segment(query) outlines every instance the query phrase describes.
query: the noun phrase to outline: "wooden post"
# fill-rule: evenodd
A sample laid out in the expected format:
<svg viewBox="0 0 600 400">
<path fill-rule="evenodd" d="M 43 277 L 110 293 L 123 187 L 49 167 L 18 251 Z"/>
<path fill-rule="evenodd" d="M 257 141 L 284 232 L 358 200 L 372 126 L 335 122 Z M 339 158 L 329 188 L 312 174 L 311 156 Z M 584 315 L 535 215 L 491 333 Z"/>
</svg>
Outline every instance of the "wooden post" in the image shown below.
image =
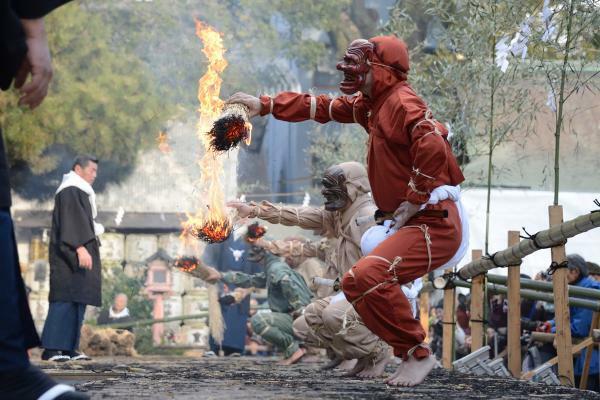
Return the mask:
<svg viewBox="0 0 600 400">
<path fill-rule="evenodd" d="M 419 307 L 420 321 L 426 335 L 425 341 L 429 343 L 429 309 L 430 311 L 429 302 L 429 291 L 421 291 L 419 298 Z M 423 285 L 427 284 L 427 276 L 422 277 Z"/>
<path fill-rule="evenodd" d="M 580 389 L 586 389 L 588 380 L 590 363 L 591 361 L 591 356 L 595 346 L 595 343 L 593 343 L 587 347 L 586 352 L 580 383 Z M 592 321 L 590 331 L 590 337 L 592 337 L 594 329 L 597 329 L 599 325 L 599 321 L 600 315 L 598 312 L 594 312 L 592 317 Z"/>
<path fill-rule="evenodd" d="M 443 308 L 443 337 L 442 366 L 447 369 L 452 369 L 452 364 L 454 357 L 454 346 L 455 324 L 455 287 L 444 289 Z M 445 273 L 451 273 L 453 269 L 447 269 Z"/>
<path fill-rule="evenodd" d="M 478 350 L 484 345 L 484 305 L 485 307 L 484 291 L 486 278 L 486 274 L 481 274 L 472 279 L 470 311 L 471 329 L 471 337 L 472 341 L 471 348 L 471 352 Z M 482 258 L 482 250 L 472 250 L 472 260 L 476 260 Z"/>
<path fill-rule="evenodd" d="M 520 272 L 520 265 L 508 266 L 508 278 L 507 282 L 508 296 L 508 313 L 507 340 L 508 368 L 512 375 L 517 378 L 521 376 L 521 321 Z M 518 244 L 520 240 L 519 231 L 508 231 L 508 247 Z"/>
<path fill-rule="evenodd" d="M 567 268 L 557 268 L 553 275 L 553 289 L 555 309 L 555 321 L 557 340 L 556 346 L 558 358 L 558 366 L 559 378 L 562 384 L 574 386 L 574 378 L 570 321 L 567 275 Z M 563 223 L 563 213 L 562 206 L 557 205 L 549 206 L 549 215 L 550 227 Z M 566 254 L 564 245 L 551 247 L 552 262 L 560 264 L 566 261 Z"/>
</svg>

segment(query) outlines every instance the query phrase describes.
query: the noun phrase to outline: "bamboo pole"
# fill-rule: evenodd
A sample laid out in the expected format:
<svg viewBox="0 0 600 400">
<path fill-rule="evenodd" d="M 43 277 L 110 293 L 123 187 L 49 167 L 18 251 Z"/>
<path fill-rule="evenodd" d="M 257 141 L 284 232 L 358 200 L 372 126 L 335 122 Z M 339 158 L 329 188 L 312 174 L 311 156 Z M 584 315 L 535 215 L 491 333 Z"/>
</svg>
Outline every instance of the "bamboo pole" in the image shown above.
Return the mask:
<svg viewBox="0 0 600 400">
<path fill-rule="evenodd" d="M 554 271 L 553 278 L 555 313 L 555 325 L 557 337 L 556 344 L 557 353 L 559 358 L 558 365 L 559 378 L 562 384 L 572 386 L 574 386 L 574 381 L 573 360 L 571 350 L 572 345 L 571 336 L 567 274 L 567 268 L 559 268 Z M 558 206 L 554 205 L 549 207 L 549 219 L 551 228 L 563 224 L 563 213 L 562 206 Z M 561 264 L 567 260 L 564 245 L 560 245 L 551 248 L 552 262 L 557 264 Z"/>
<path fill-rule="evenodd" d="M 539 246 L 544 247 L 550 247 L 559 245 L 569 238 L 598 227 L 600 227 L 600 212 L 593 212 L 551 227 L 550 229 L 538 232 L 536 236 L 536 241 Z M 519 244 L 498 252 L 494 256 L 494 261 L 500 266 L 505 266 L 518 264 L 523 258 L 539 250 L 533 239 L 524 239 L 519 242 Z M 469 279 L 475 276 L 497 267 L 489 258 L 481 258 L 483 259 L 473 261 L 462 268 L 457 272 L 462 279 Z"/>
<path fill-rule="evenodd" d="M 143 326 L 152 325 L 156 323 L 160 323 L 180 321 L 188 320 L 193 319 L 200 319 L 208 317 L 208 312 L 204 312 L 196 314 L 185 315 L 174 317 L 169 317 L 158 319 L 144 319 L 136 321 L 115 323 L 103 325 L 99 325 L 98 328 L 109 328 L 116 329 L 133 328 Z"/>
<path fill-rule="evenodd" d="M 569 297 L 577 297 L 585 299 L 591 299 L 600 300 L 600 290 L 569 285 L 568 287 Z M 553 292 L 553 284 L 550 282 L 544 282 L 530 279 L 520 278 L 520 286 L 525 289 L 531 289 L 544 292 Z M 506 286 L 508 281 L 506 276 L 491 274 L 487 274 L 487 282 Z"/>
<path fill-rule="evenodd" d="M 475 351 L 483 347 L 484 341 L 484 306 L 485 302 L 484 295 L 484 290 L 486 278 L 484 273 L 473 278 L 472 282 L 470 311 L 471 331 L 471 337 L 472 341 L 471 348 L 471 352 Z M 476 260 L 482 257 L 482 250 L 472 250 L 472 260 Z"/>
<path fill-rule="evenodd" d="M 428 342 L 429 330 L 429 291 L 422 291 L 419 296 L 419 309 L 420 321 L 426 335 L 426 342 Z M 422 278 L 424 286 L 427 282 L 427 278 L 426 276 Z"/>
<path fill-rule="evenodd" d="M 443 307 L 443 332 L 442 366 L 451 371 L 454 355 L 454 345 L 455 323 L 455 287 L 449 287 L 444 290 Z M 451 273 L 453 269 L 448 269 L 445 273 Z"/>
<path fill-rule="evenodd" d="M 508 283 L 507 287 L 508 291 L 508 312 L 507 335 L 508 368 L 513 377 L 520 377 L 521 373 L 521 313 L 520 280 L 520 265 L 515 265 L 508 268 Z M 519 240 L 519 231 L 508 231 L 508 246 L 512 246 L 518 244 Z"/>
<path fill-rule="evenodd" d="M 162 319 L 143 319 L 135 321 L 115 323 L 112 324 L 100 325 L 96 327 L 101 328 L 106 328 L 119 329 L 152 325 L 156 323 L 162 323 L 180 321 L 197 319 L 201 319 L 205 318 L 209 316 L 208 309 L 202 309 L 201 313 L 161 318 Z M 250 307 L 251 310 L 266 310 L 270 308 L 267 306 L 262 305 L 257 307 Z"/>
<path fill-rule="evenodd" d="M 580 389 L 586 389 L 589 375 L 589 369 L 591 361 L 591 356 L 595 346 L 594 342 L 587 347 L 585 356 L 584 365 L 582 371 L 580 383 Z M 592 321 L 590 329 L 590 337 L 592 337 L 594 330 L 598 328 L 599 322 L 599 318 L 600 314 L 597 312 L 593 313 Z"/>
<path fill-rule="evenodd" d="M 534 291 L 536 290 L 521 289 L 520 294 L 521 298 L 536 300 L 552 303 L 554 302 L 553 294 L 544 292 Z M 600 311 L 600 301 L 591 300 L 569 297 L 569 304 L 574 307 L 579 307 L 589 309 L 593 311 Z M 488 291 L 493 294 L 508 294 L 508 288 L 505 286 L 492 283 L 488 283 L 486 287 Z M 455 286 L 459 287 L 470 288 L 472 287 L 471 283 L 460 280 L 453 281 Z"/>
</svg>

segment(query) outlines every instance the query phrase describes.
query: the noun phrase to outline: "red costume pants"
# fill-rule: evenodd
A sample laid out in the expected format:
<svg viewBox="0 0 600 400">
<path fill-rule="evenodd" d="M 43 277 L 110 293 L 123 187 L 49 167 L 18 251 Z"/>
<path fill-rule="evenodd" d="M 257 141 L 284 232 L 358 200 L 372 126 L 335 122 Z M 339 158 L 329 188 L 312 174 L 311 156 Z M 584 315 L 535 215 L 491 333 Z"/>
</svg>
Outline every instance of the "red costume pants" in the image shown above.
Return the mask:
<svg viewBox="0 0 600 400">
<path fill-rule="evenodd" d="M 428 209 L 448 209 L 448 218 L 418 217 L 412 218 L 404 226 L 374 249 L 372 253 L 362 258 L 344 276 L 342 286 L 346 297 L 353 305 L 367 327 L 392 347 L 395 355 L 404 359 L 412 354 L 418 359 L 429 356 L 429 349 L 420 346 L 427 336 L 419 321 L 413 317 L 410 304 L 401 289 L 401 285 L 410 282 L 443 265 L 455 254 L 460 245 L 462 232 L 460 219 L 456 205 L 450 199 L 434 205 L 427 205 Z"/>
</svg>

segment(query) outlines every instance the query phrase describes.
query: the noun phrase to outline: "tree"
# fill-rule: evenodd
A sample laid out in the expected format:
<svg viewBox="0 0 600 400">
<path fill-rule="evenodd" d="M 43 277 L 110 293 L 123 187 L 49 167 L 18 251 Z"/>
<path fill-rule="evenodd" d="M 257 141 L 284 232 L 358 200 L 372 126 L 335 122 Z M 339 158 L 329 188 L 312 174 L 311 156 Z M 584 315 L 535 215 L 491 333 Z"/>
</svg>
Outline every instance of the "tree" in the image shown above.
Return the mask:
<svg viewBox="0 0 600 400">
<path fill-rule="evenodd" d="M 45 197 L 53 193 L 56 188 L 56 179 L 60 172 L 70 169 L 68 164 L 75 153 L 91 153 L 99 157 L 104 172 L 99 175 L 98 188 L 102 189 L 108 178 L 118 180 L 127 174 L 136 161 L 138 150 L 154 141 L 155 134 L 164 120 L 171 112 L 171 107 L 160 97 L 150 72 L 138 57 L 125 51 L 122 45 L 111 41 L 111 28 L 98 16 L 85 10 L 82 5 L 74 3 L 61 8 L 47 18 L 47 26 L 55 73 L 50 94 L 41 107 L 33 112 L 20 109 L 16 105 L 16 94 L 10 93 L 2 96 L 3 110 L 1 121 L 4 129 L 16 190 L 27 197 Z"/>
<path fill-rule="evenodd" d="M 410 79 L 416 89 L 427 101 L 435 116 L 449 127 L 453 134 L 451 141 L 459 161 L 464 167 L 476 156 L 483 155 L 487 156 L 487 171 L 485 178 L 487 192 L 485 252 L 488 251 L 491 202 L 491 189 L 494 177 L 502 171 L 495 171 L 493 159 L 494 150 L 502 143 L 513 140 L 515 133 L 527 132 L 526 127 L 532 122 L 537 105 L 531 102 L 529 91 L 531 85 L 522 84 L 532 78 L 532 70 L 528 61 L 513 63 L 508 70 L 507 53 L 511 46 L 510 39 L 502 35 L 521 33 L 526 16 L 532 7 L 528 2 L 501 2 L 491 0 L 482 2 L 447 2 L 425 1 L 416 6 L 411 2 L 398 4 L 392 13 L 392 18 L 385 30 L 403 37 L 410 37 L 415 43 L 416 51 L 411 52 L 412 60 Z M 424 28 L 424 24 L 415 23 L 412 16 L 416 10 L 428 15 L 427 34 L 414 34 Z M 499 54 L 499 48 L 505 53 Z"/>
<path fill-rule="evenodd" d="M 333 2 L 280 0 L 273 1 L 227 0 L 222 2 L 185 0 L 144 2 L 115 0 L 109 1 L 88 0 L 65 6 L 49 17 L 47 22 L 56 73 L 51 95 L 35 113 L 24 112 L 16 107 L 14 96 L 2 96 L 0 100 L 9 107 L 3 107 L 2 123 L 5 129 L 15 189 L 28 197 L 41 197 L 50 195 L 56 187 L 59 172 L 69 169 L 68 161 L 77 152 L 93 152 L 102 160 L 97 189 L 101 191 L 108 179 L 118 180 L 127 175 L 136 163 L 139 150 L 154 143 L 157 132 L 163 128 L 168 119 L 194 117 L 198 106 L 196 96 L 197 82 L 205 67 L 200 42 L 194 33 L 194 18 L 198 18 L 223 32 L 229 65 L 225 73 L 221 97 L 225 98 L 236 91 L 266 92 L 275 87 L 290 87 L 289 66 L 292 62 L 310 69 L 323 57 L 329 55 L 326 45 L 314 33 L 318 30 L 326 32 L 340 30 L 344 24 L 339 17 L 351 0 Z"/>
</svg>

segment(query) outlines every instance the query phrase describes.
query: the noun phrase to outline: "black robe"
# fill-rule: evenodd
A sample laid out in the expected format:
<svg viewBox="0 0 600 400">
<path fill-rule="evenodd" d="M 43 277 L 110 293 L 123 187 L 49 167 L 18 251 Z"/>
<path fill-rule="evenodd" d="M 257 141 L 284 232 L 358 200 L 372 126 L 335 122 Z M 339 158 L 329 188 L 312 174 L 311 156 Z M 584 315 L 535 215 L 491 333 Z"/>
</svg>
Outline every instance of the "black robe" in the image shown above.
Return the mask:
<svg viewBox="0 0 600 400">
<path fill-rule="evenodd" d="M 96 306 L 101 306 L 101 264 L 99 250 L 99 242 L 96 237 L 94 231 L 91 206 L 88 195 L 78 187 L 66 187 L 55 196 L 55 204 L 53 212 L 49 254 L 50 268 L 50 287 L 49 302 L 73 302 Z M 79 246 L 84 246 L 90 254 L 93 261 L 91 270 L 80 268 L 76 250 Z"/>
</svg>

